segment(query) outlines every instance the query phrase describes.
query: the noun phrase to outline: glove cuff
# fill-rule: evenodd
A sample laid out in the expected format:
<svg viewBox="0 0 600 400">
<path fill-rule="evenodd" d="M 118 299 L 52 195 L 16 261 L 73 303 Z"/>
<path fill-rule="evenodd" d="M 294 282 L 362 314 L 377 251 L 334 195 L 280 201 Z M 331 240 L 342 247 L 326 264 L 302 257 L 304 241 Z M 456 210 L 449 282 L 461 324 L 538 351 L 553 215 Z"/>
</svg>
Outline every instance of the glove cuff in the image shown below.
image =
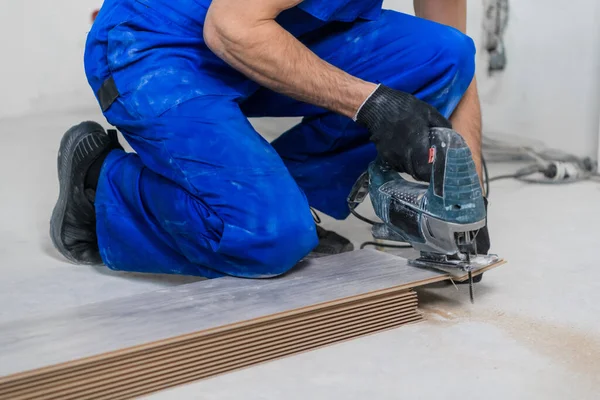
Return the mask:
<svg viewBox="0 0 600 400">
<path fill-rule="evenodd" d="M 406 110 L 409 106 L 411 99 L 411 95 L 388 87 L 380 83 L 375 90 L 367 98 L 358 110 L 353 121 L 365 126 L 372 132 L 377 129 L 381 121 L 387 120 L 390 116 L 398 113 L 398 110 Z"/>
<path fill-rule="evenodd" d="M 367 102 L 368 102 L 375 93 L 379 89 L 382 84 L 378 84 L 371 94 L 366 98 L 358 109 L 356 113 L 353 118 L 354 123 L 355 122 L 358 122 L 359 115 Z"/>
</svg>

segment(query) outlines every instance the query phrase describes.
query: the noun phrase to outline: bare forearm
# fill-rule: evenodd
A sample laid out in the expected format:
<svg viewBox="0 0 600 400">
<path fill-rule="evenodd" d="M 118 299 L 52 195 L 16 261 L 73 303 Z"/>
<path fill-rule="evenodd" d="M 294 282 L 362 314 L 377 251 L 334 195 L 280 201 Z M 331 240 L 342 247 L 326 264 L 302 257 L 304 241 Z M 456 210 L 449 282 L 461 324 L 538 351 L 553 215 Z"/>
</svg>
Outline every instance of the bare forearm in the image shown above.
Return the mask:
<svg viewBox="0 0 600 400">
<path fill-rule="evenodd" d="M 413 0 L 415 12 L 415 14 L 419 17 L 451 26 L 465 33 L 466 31 L 466 6 L 467 0 Z"/>
<path fill-rule="evenodd" d="M 482 177 L 481 148 L 481 116 L 480 103 L 477 90 L 476 78 L 472 82 L 455 111 L 451 117 L 452 124 L 458 132 L 462 135 L 472 151 L 473 156 L 480 177 Z M 466 18 L 467 14 L 466 5 L 466 0 L 414 0 L 415 13 L 417 16 L 451 26 L 466 34 Z"/>
<path fill-rule="evenodd" d="M 262 14 L 255 8 L 251 11 L 245 11 L 253 8 L 253 4 L 244 4 L 244 11 L 236 11 L 232 4 L 238 0 L 214 0 L 208 13 L 204 34 L 208 46 L 221 58 L 233 67 L 253 80 L 268 88 L 296 99 L 325 108 L 346 116 L 353 117 L 360 106 L 375 88 L 375 84 L 363 81 L 348 74 L 321 59 L 274 21 L 275 16 L 268 12 Z M 218 23 L 212 20 L 223 16 L 221 7 L 227 8 L 228 23 Z M 246 0 L 251 3 L 260 2 L 260 0 Z M 292 5 L 298 1 L 290 0 Z"/>
<path fill-rule="evenodd" d="M 464 95 L 450 119 L 454 127 L 463 137 L 471 150 L 473 157 L 480 179 L 482 178 L 482 166 L 481 155 L 482 133 L 481 135 L 482 126 L 480 104 L 476 83 L 476 79 L 474 79 Z"/>
</svg>

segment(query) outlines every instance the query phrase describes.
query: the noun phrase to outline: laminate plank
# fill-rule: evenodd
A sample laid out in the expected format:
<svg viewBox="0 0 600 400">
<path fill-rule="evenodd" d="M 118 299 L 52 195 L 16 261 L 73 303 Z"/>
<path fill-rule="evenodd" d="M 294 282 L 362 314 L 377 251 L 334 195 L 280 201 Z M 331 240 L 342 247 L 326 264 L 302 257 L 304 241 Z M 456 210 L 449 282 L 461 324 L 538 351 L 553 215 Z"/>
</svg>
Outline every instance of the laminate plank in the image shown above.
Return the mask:
<svg viewBox="0 0 600 400">
<path fill-rule="evenodd" d="M 418 312 L 416 295 L 410 288 L 451 278 L 446 273 L 408 266 L 405 259 L 373 250 L 362 250 L 353 253 L 305 261 L 290 273 L 277 279 L 251 280 L 227 278 L 190 284 L 185 290 L 164 290 L 73 309 L 52 317 L 55 324 L 47 331 L 54 335 L 77 322 L 94 322 L 77 333 L 89 334 L 92 327 L 118 327 L 117 333 L 126 336 L 141 332 L 132 319 L 139 318 L 145 323 L 149 321 L 161 328 L 153 318 L 162 316 L 171 324 L 181 323 L 180 334 L 152 341 L 142 332 L 137 344 L 103 352 L 11 374 L 0 379 L 0 399 L 23 400 L 34 399 L 53 399 L 72 400 L 135 396 L 171 386 L 176 382 L 195 380 L 334 343 L 367 333 L 422 320 L 422 315 Z M 18 321 L 12 337 L 17 345 L 23 345 L 18 333 L 30 334 L 36 321 Z M 219 309 L 229 320 L 219 326 Z M 61 348 L 72 343 L 65 339 L 57 346 Z M 117 317 L 124 317 L 126 324 L 115 323 Z M 43 340 L 33 337 L 33 344 L 43 344 Z M 381 258 L 377 265 L 368 263 L 376 257 Z M 25 343 L 32 338 L 26 335 Z M 126 314 L 122 310 L 134 310 Z"/>
<path fill-rule="evenodd" d="M 422 316 L 412 316 L 387 319 L 377 324 L 367 326 L 355 327 L 349 330 L 333 335 L 329 335 L 306 342 L 295 343 L 283 348 L 243 357 L 216 365 L 209 369 L 189 367 L 185 368 L 178 374 L 161 374 L 144 379 L 138 382 L 130 382 L 124 378 L 122 385 L 117 387 L 106 387 L 90 392 L 82 391 L 68 397 L 59 396 L 46 399 L 72 400 L 106 398 L 113 398 L 117 396 L 122 396 L 135 390 L 144 390 L 148 393 L 156 391 L 166 387 L 170 382 L 183 380 L 192 381 L 203 379 L 249 366 L 310 350 L 333 344 L 352 338 L 360 337 L 365 335 L 419 321 Z M 38 400 L 38 396 L 26 399 L 34 399 Z M 124 398 L 134 398 L 129 395 Z"/>
<path fill-rule="evenodd" d="M 39 319 L 14 321 L 0 325 L 0 376 L 6 376 L 104 354 L 122 349 L 174 338 L 181 341 L 181 336 L 201 331 L 219 330 L 234 324 L 253 323 L 262 318 L 278 318 L 283 313 L 300 313 L 311 307 L 359 296 L 370 296 L 382 292 L 417 286 L 446 279 L 444 274 L 408 266 L 405 259 L 374 250 L 365 249 L 334 256 L 308 260 L 301 263 L 289 273 L 276 279 L 248 280 L 228 277 L 194 283 L 76 308 Z M 0 384 L 8 379 L 0 378 Z"/>
<path fill-rule="evenodd" d="M 173 380 L 158 382 L 151 385 L 143 385 L 133 389 L 125 389 L 114 394 L 98 397 L 90 397 L 84 400 L 125 400 L 134 399 L 138 397 L 196 381 L 202 379 L 258 365 L 278 359 L 311 351 L 334 344 L 338 344 L 361 337 L 367 336 L 396 328 L 418 322 L 423 318 L 415 317 L 401 322 L 394 323 L 368 331 L 367 330 L 354 336 L 350 335 L 345 338 L 339 338 L 329 343 L 325 342 L 315 346 L 308 346 L 303 349 L 298 349 L 276 356 L 250 362 L 231 367 L 226 367 L 207 376 L 197 376 L 193 374 L 183 376 Z"/>
<path fill-rule="evenodd" d="M 408 298 L 394 298 L 385 302 L 380 302 L 350 309 L 346 309 L 332 315 L 330 311 L 315 316 L 307 320 L 299 320 L 283 325 L 251 330 L 229 334 L 220 335 L 214 340 L 206 340 L 200 336 L 194 346 L 190 345 L 172 348 L 167 351 L 158 345 L 156 351 L 139 356 L 125 352 L 129 356 L 123 360 L 113 356 L 100 363 L 79 370 L 65 367 L 63 372 L 54 376 L 19 380 L 12 387 L 7 385 L 0 392 L 0 396 L 9 396 L 14 400 L 21 396 L 34 393 L 39 396 L 73 385 L 79 387 L 97 382 L 103 386 L 108 384 L 112 378 L 119 380 L 126 376 L 129 380 L 138 373 L 146 375 L 155 367 L 163 368 L 165 362 L 184 364 L 191 359 L 200 359 L 204 362 L 212 362 L 214 355 L 222 356 L 233 352 L 237 353 L 250 349 L 258 349 L 289 338 L 296 341 L 299 337 L 322 331 L 334 325 L 337 329 L 350 324 L 359 325 L 371 320 L 371 318 L 388 314 L 398 315 L 408 311 L 416 314 L 417 300 L 412 296 Z"/>
<path fill-rule="evenodd" d="M 126 349 L 86 363 L 71 364 L 46 372 L 32 374 L 15 379 L 11 382 L 5 382 L 0 388 L 0 395 L 15 393 L 11 388 L 26 385 L 34 388 L 40 385 L 49 386 L 59 382 L 63 384 L 73 381 L 78 382 L 86 376 L 99 374 L 108 369 L 113 371 L 123 368 L 130 368 L 140 363 L 148 363 L 157 358 L 166 357 L 174 358 L 181 354 L 199 351 L 205 348 L 213 348 L 230 344 L 239 345 L 248 339 L 258 336 L 266 337 L 273 334 L 280 334 L 310 325 L 326 319 L 348 318 L 350 316 L 362 313 L 366 310 L 381 309 L 391 305 L 399 305 L 416 307 L 417 303 L 416 293 L 404 291 L 403 293 L 383 296 L 319 310 L 310 311 L 295 318 L 287 317 L 280 320 L 255 324 L 246 328 L 239 328 L 217 334 L 204 335 L 200 333 L 192 338 L 176 343 L 161 344 L 156 342 L 152 347 L 139 350 Z"/>
<path fill-rule="evenodd" d="M 122 370 L 117 376 L 111 372 L 105 375 L 99 375 L 97 380 L 93 382 L 86 381 L 55 388 L 51 391 L 39 391 L 29 396 L 14 396 L 12 400 L 26 400 L 34 397 L 39 400 L 58 399 L 67 400 L 78 399 L 87 394 L 104 394 L 115 393 L 119 388 L 147 384 L 160 380 L 166 380 L 193 371 L 204 374 L 219 369 L 224 365 L 251 360 L 259 356 L 275 354 L 286 349 L 318 341 L 331 339 L 355 330 L 362 329 L 392 321 L 416 316 L 416 311 L 412 310 L 400 310 L 391 314 L 377 313 L 365 318 L 363 322 L 349 321 L 339 324 L 330 324 L 322 329 L 312 329 L 298 333 L 283 336 L 264 343 L 259 340 L 255 345 L 243 346 L 239 349 L 235 348 L 223 351 L 216 351 L 207 358 L 201 353 L 197 355 L 188 355 L 187 359 L 182 362 L 168 358 L 147 365 L 143 365 L 137 370 Z"/>
</svg>

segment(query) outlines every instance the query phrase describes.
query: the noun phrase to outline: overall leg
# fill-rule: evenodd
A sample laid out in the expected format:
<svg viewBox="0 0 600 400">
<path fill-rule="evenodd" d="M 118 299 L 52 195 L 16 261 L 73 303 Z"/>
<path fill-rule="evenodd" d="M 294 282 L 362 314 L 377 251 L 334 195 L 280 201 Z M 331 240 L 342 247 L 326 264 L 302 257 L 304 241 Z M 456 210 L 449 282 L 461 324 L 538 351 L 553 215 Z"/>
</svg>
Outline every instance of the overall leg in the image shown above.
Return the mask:
<svg viewBox="0 0 600 400">
<path fill-rule="evenodd" d="M 180 26 L 172 22 L 165 23 L 165 16 L 134 1 L 121 1 L 112 9 L 100 13 L 95 30 L 91 35 L 86 53 L 86 73 L 94 91 L 110 78 L 120 93 L 105 111 L 106 119 L 121 131 L 137 154 L 128 154 L 121 150 L 113 150 L 103 162 L 95 197 L 98 242 L 102 259 L 109 268 L 120 270 L 201 275 L 210 278 L 225 275 L 255 278 L 274 276 L 287 271 L 317 245 L 317 234 L 307 200 L 277 153 L 252 127 L 236 102 L 240 92 L 247 89 L 250 84 L 234 71 L 225 67 L 202 43 L 201 28 L 192 25 Z M 113 16 L 126 20 L 116 23 L 105 22 Z"/>
<path fill-rule="evenodd" d="M 361 21 L 349 24 L 332 24 L 300 39 L 315 53 L 327 61 L 343 70 L 360 78 L 389 86 L 395 89 L 411 93 L 434 106 L 447 118 L 451 115 L 473 78 L 475 48 L 471 39 L 457 30 L 437 23 L 393 11 L 384 11 L 377 21 Z M 301 103 L 263 88 L 243 104 L 243 109 L 248 116 L 306 116 L 301 123 L 291 129 L 272 143 L 285 162 L 292 175 L 306 194 L 312 207 L 341 220 L 349 215 L 346 199 L 353 184 L 376 155 L 375 148 L 368 139 L 368 132 L 350 119 L 307 104 Z"/>
<path fill-rule="evenodd" d="M 315 226 L 305 197 L 272 147 L 255 132 L 235 103 L 226 98 L 198 98 L 179 105 L 157 118 L 122 125 L 122 132 L 135 149 L 137 155 L 114 150 L 104 163 L 96 196 L 96 208 L 98 240 L 103 261 L 111 268 L 150 272 L 184 273 L 212 277 L 224 274 L 245 277 L 267 277 L 280 274 L 290 269 L 317 244 Z"/>
</svg>

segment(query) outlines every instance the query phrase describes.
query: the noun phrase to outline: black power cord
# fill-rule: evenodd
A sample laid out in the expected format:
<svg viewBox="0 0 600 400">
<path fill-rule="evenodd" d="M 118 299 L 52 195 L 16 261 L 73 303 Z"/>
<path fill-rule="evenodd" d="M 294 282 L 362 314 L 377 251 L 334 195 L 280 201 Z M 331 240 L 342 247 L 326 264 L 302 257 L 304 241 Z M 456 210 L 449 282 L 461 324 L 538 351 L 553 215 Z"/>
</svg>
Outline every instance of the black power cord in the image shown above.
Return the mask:
<svg viewBox="0 0 600 400">
<path fill-rule="evenodd" d="M 401 244 L 393 244 L 381 243 L 370 241 L 368 241 L 361 244 L 360 249 L 363 249 L 368 246 L 380 247 L 389 248 L 413 248 L 409 243 Z M 378 223 L 363 216 L 354 210 L 355 209 L 350 208 L 350 213 L 360 220 L 369 224 L 374 225 Z"/>
<path fill-rule="evenodd" d="M 482 154 L 481 158 L 484 175 L 484 181 L 485 197 L 489 199 L 489 195 L 490 189 L 489 182 L 490 182 L 488 169 L 487 164 Z"/>
<path fill-rule="evenodd" d="M 375 225 L 377 222 L 374 221 L 365 217 L 358 213 L 353 209 L 351 207 L 350 211 L 352 215 L 353 215 L 360 220 L 367 223 L 371 225 Z"/>
<path fill-rule="evenodd" d="M 399 249 L 406 248 L 412 248 L 413 246 L 407 243 L 408 244 L 403 244 L 395 245 L 383 243 L 368 241 L 361 244 L 360 249 L 363 249 L 368 246 L 380 247 L 391 248 L 395 248 Z"/>
</svg>

